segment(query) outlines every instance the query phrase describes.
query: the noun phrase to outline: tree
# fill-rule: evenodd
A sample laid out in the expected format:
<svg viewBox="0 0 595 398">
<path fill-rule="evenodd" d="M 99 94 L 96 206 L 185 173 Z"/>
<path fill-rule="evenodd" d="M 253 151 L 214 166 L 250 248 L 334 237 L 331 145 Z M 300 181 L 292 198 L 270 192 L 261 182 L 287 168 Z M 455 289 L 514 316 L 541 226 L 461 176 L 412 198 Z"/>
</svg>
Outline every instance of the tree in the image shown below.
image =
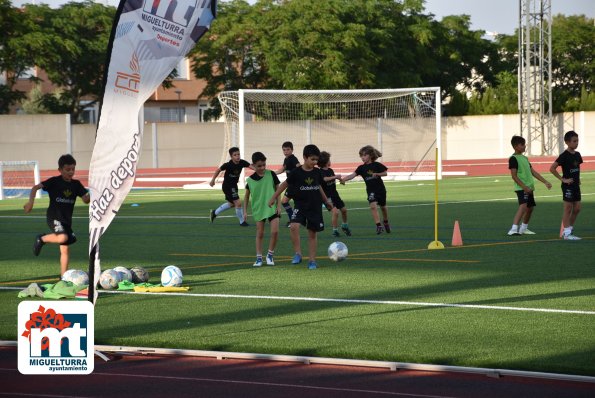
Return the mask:
<svg viewBox="0 0 595 398">
<path fill-rule="evenodd" d="M 518 80 L 516 75 L 506 71 L 499 73 L 496 77 L 496 84 L 490 86 L 483 92 L 475 92 L 469 102 L 469 110 L 468 114 L 476 115 L 495 114 L 513 114 L 518 113 L 518 87 L 517 82 Z"/>
<path fill-rule="evenodd" d="M 0 0 L 0 31 L 3 32 L 0 36 L 0 72 L 5 72 L 5 83 L 0 83 L 0 113 L 8 113 L 10 107 L 25 98 L 25 93 L 14 89 L 14 85 L 21 74 L 34 64 L 32 54 L 27 48 L 22 39 L 23 34 L 28 30 L 34 28 L 26 14 L 11 6 L 10 0 Z"/>
<path fill-rule="evenodd" d="M 35 64 L 46 71 L 50 80 L 60 88 L 59 94 L 54 93 L 45 95 L 40 100 L 43 106 L 52 112 L 63 112 L 70 113 L 73 121 L 78 121 L 83 109 L 97 102 L 102 91 L 102 83 L 106 51 L 115 9 L 88 0 L 81 3 L 68 3 L 55 10 L 46 5 L 26 5 L 25 12 L 37 26 L 37 29 L 24 33 L 23 38 L 34 57 Z M 80 103 L 83 98 L 91 102 Z"/>
</svg>

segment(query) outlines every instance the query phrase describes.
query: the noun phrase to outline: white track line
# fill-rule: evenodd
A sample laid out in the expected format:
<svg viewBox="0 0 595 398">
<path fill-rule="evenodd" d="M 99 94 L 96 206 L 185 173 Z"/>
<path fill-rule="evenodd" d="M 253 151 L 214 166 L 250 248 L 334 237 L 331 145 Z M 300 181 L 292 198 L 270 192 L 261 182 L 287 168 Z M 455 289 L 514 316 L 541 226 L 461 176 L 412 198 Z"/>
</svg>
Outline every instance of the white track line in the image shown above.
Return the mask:
<svg viewBox="0 0 595 398">
<path fill-rule="evenodd" d="M 214 298 L 249 299 L 290 301 L 322 302 L 356 304 L 375 304 L 428 307 L 441 307 L 452 308 L 475 309 L 498 310 L 511 311 L 532 312 L 585 315 L 595 315 L 595 311 L 583 310 L 570 310 L 541 308 L 521 307 L 497 306 L 448 303 L 423 302 L 407 301 L 379 300 L 351 299 L 321 298 L 312 297 L 278 296 L 247 295 L 225 294 L 199 294 L 175 292 L 146 292 L 114 291 L 100 290 L 99 293 L 104 294 L 120 294 L 178 296 L 191 297 Z M 21 290 L 25 287 L 0 287 L 0 290 Z"/>
</svg>

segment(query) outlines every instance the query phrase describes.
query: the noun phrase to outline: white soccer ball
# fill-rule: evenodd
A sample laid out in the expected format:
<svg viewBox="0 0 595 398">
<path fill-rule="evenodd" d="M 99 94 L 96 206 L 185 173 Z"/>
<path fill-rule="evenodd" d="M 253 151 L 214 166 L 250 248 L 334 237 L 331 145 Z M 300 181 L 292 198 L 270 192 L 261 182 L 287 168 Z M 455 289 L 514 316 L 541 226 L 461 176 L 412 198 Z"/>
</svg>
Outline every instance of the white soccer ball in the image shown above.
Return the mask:
<svg viewBox="0 0 595 398">
<path fill-rule="evenodd" d="M 119 266 L 114 268 L 114 271 L 120 273 L 121 279 L 121 281 L 125 281 L 130 282 L 132 281 L 132 275 L 131 271 L 127 269 L 128 268 L 121 266 Z"/>
<path fill-rule="evenodd" d="M 338 241 L 331 243 L 328 248 L 328 255 L 331 260 L 336 262 L 345 260 L 346 259 L 348 254 L 348 250 L 347 246 L 343 243 Z"/>
<path fill-rule="evenodd" d="M 173 265 L 169 265 L 164 268 L 161 274 L 161 282 L 162 286 L 169 287 L 176 287 L 181 286 L 183 280 L 183 276 L 182 272 L 178 267 Z"/>
<path fill-rule="evenodd" d="M 116 271 L 112 269 L 107 269 L 101 273 L 99 281 L 100 286 L 104 289 L 109 290 L 117 288 L 121 278 L 120 274 Z"/>
<path fill-rule="evenodd" d="M 76 270 L 68 270 L 62 275 L 62 280 L 71 282 L 75 285 L 80 286 L 84 286 L 89 284 L 89 280 L 88 276 L 86 272 L 81 270 Z"/>
<path fill-rule="evenodd" d="M 132 275 L 132 282 L 135 283 L 143 283 L 148 282 L 149 278 L 149 274 L 146 270 L 145 268 L 138 266 L 140 267 L 134 267 L 130 269 L 130 271 Z"/>
</svg>

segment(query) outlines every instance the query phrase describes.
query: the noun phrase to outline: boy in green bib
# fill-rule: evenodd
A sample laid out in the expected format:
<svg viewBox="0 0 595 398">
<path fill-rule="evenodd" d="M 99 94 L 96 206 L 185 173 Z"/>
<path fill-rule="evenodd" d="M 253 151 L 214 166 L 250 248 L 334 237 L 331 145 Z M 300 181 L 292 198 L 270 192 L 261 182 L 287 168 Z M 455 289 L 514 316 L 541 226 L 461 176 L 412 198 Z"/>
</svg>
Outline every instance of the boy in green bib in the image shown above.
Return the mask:
<svg viewBox="0 0 595 398">
<path fill-rule="evenodd" d="M 268 219 L 270 225 L 270 239 L 268 251 L 266 258 L 267 265 L 274 265 L 274 252 L 278 238 L 281 201 L 277 200 L 277 207 L 269 207 L 268 202 L 269 198 L 274 194 L 280 182 L 275 172 L 266 169 L 266 156 L 261 152 L 256 152 L 252 154 L 252 165 L 256 172 L 246 179 L 245 193 L 243 209 L 245 215 L 247 215 L 246 209 L 252 195 L 251 207 L 252 216 L 256 222 L 256 260 L 253 266 L 258 267 L 262 266 L 263 262 L 263 245 L 265 225 Z"/>
<path fill-rule="evenodd" d="M 518 199 L 519 207 L 514 217 L 512 226 L 507 235 L 518 235 L 527 234 L 531 235 L 536 234 L 529 230 L 528 226 L 533 210 L 536 205 L 534 198 L 535 183 L 534 178 L 545 184 L 548 189 L 551 189 L 552 185 L 533 169 L 527 157 L 523 154 L 526 149 L 526 142 L 523 137 L 514 135 L 511 140 L 511 144 L 515 152 L 509 159 L 509 167 Z"/>
</svg>

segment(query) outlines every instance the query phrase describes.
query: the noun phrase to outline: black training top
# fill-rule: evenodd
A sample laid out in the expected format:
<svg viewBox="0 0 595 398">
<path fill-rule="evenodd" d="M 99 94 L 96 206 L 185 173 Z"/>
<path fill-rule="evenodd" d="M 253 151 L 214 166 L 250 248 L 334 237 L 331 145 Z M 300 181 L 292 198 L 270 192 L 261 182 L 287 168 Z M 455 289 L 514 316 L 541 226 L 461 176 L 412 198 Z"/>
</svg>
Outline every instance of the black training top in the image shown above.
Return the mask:
<svg viewBox="0 0 595 398">
<path fill-rule="evenodd" d="M 83 186 L 79 180 L 72 179 L 69 183 L 60 176 L 55 176 L 46 180 L 41 183 L 43 190 L 47 191 L 50 199 L 46 215 L 48 219 L 60 221 L 63 224 L 72 225 L 72 216 L 75 203 L 77 196 L 81 197 L 87 194 L 87 189 Z"/>
<path fill-rule="evenodd" d="M 238 184 L 240 175 L 241 175 L 242 169 L 250 166 L 250 163 L 245 160 L 241 159 L 237 164 L 231 160 L 224 164 L 220 166 L 220 170 L 225 171 L 223 183 L 223 186 L 236 185 Z"/>
<path fill-rule="evenodd" d="M 287 178 L 288 185 L 292 190 L 292 198 L 296 204 L 296 207 L 300 209 L 311 209 L 320 208 L 322 203 L 322 196 L 319 190 L 321 185 L 322 179 L 320 169 L 316 168 L 310 171 L 306 171 L 300 166 L 292 171 Z"/>
<path fill-rule="evenodd" d="M 373 192 L 385 192 L 386 190 L 384 183 L 381 177 L 372 176 L 373 173 L 381 173 L 387 170 L 387 167 L 381 163 L 377 162 L 372 162 L 368 164 L 363 164 L 358 167 L 355 171 L 356 175 L 362 176 L 366 185 L 366 189 L 368 193 Z"/>
<path fill-rule="evenodd" d="M 296 156 L 292 154 L 292 155 L 286 157 L 283 163 L 283 166 L 286 172 L 286 175 L 289 176 L 290 172 L 294 170 L 297 166 L 299 163 L 299 161 Z"/>
<path fill-rule="evenodd" d="M 323 177 L 322 182 L 322 186 L 324 191 L 327 196 L 327 197 L 331 197 L 332 195 L 337 194 L 336 183 L 336 179 L 334 179 L 330 181 L 324 181 L 325 176 L 326 177 L 330 177 L 335 176 L 335 174 L 332 168 L 327 168 L 326 170 L 324 169 L 320 169 L 321 176 Z"/>
<path fill-rule="evenodd" d="M 566 150 L 556 159 L 556 163 L 562 167 L 563 174 L 562 177 L 567 179 L 571 178 L 575 181 L 569 185 L 574 185 L 578 186 L 580 182 L 580 164 L 584 162 L 579 152 L 575 152 L 572 154 Z M 569 184 L 564 184 L 567 186 Z"/>
</svg>

